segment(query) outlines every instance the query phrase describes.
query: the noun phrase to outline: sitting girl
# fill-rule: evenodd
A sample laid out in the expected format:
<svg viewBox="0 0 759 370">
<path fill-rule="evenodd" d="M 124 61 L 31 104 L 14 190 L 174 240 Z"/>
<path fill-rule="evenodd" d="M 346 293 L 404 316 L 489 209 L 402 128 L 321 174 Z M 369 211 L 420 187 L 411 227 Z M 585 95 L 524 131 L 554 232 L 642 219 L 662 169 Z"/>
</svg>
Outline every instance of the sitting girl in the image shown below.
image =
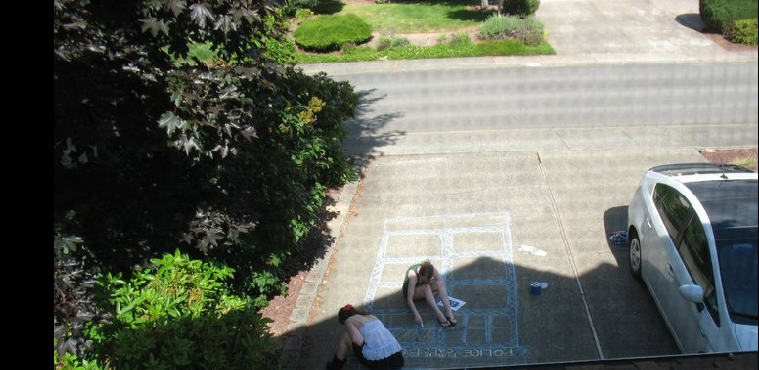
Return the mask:
<svg viewBox="0 0 759 370">
<path fill-rule="evenodd" d="M 353 348 L 354 353 L 362 364 L 372 370 L 391 370 L 400 369 L 404 364 L 404 360 L 401 347 L 393 335 L 388 331 L 380 320 L 376 317 L 354 308 L 350 304 L 339 309 L 338 319 L 340 323 L 344 325 L 345 329 L 333 359 L 326 366 L 327 370 L 338 370 L 342 368 L 346 360 L 349 348 Z"/>
</svg>

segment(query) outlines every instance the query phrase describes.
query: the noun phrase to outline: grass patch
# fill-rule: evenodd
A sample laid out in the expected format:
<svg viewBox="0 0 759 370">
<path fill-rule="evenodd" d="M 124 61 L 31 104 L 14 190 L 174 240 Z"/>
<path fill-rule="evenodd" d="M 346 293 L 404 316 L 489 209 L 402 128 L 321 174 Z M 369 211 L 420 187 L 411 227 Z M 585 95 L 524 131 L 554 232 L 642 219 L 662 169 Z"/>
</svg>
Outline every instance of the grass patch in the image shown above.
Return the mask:
<svg viewBox="0 0 759 370">
<path fill-rule="evenodd" d="M 168 52 L 168 47 L 164 47 L 164 51 L 173 59 L 173 63 L 178 65 L 187 63 L 191 62 L 193 58 L 197 58 L 201 62 L 205 64 L 211 64 L 217 60 L 217 56 L 215 52 L 211 48 L 211 43 L 199 43 L 193 42 L 188 45 L 189 52 L 186 58 L 175 57 Z"/>
<path fill-rule="evenodd" d="M 474 43 L 468 40 L 461 41 L 425 47 L 413 45 L 409 45 L 378 51 L 366 46 L 356 47 L 341 53 L 323 54 L 298 52 L 296 56 L 296 63 L 326 63 L 372 61 L 383 60 L 430 59 L 469 57 L 551 55 L 556 53 L 548 43 L 543 42 L 535 46 L 528 46 L 518 40 L 487 41 L 479 43 Z"/>
<path fill-rule="evenodd" d="M 452 1 L 403 3 L 399 4 L 342 4 L 337 15 L 354 14 L 371 24 L 376 31 L 384 33 L 413 33 L 451 31 L 477 25 L 494 12 L 490 11 L 481 11 L 470 7 L 476 4 L 471 1 L 454 0 Z M 325 5 L 323 7 L 333 10 L 338 7 Z M 320 10 L 315 10 L 318 14 Z"/>
</svg>

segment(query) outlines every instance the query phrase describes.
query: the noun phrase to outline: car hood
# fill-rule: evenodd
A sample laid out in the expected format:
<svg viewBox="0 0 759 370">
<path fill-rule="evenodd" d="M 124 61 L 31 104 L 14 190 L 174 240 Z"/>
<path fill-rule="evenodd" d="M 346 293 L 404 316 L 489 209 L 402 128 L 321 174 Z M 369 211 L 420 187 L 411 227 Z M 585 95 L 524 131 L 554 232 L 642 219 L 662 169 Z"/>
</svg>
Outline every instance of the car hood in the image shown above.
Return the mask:
<svg viewBox="0 0 759 370">
<path fill-rule="evenodd" d="M 736 337 L 739 343 L 740 348 L 745 351 L 756 351 L 758 344 L 758 326 L 754 325 L 735 325 L 735 331 Z"/>
</svg>

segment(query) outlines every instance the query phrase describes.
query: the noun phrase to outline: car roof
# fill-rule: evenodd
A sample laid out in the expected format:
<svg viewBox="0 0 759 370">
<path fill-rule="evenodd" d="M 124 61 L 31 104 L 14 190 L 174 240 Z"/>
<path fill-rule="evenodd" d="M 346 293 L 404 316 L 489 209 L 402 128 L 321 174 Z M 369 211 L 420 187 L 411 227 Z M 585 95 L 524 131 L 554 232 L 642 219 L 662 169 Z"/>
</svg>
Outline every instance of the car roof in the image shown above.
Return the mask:
<svg viewBox="0 0 759 370">
<path fill-rule="evenodd" d="M 753 173 L 753 170 L 736 165 L 721 163 L 716 163 L 698 162 L 696 163 L 683 163 L 664 165 L 653 167 L 648 171 L 656 172 L 668 176 L 679 176 L 703 174 L 736 173 Z"/>
<path fill-rule="evenodd" d="M 757 239 L 757 227 L 759 200 L 757 180 L 743 179 L 745 180 L 728 180 L 689 182 L 683 183 L 696 197 L 702 205 L 710 220 L 716 239 Z"/>
</svg>

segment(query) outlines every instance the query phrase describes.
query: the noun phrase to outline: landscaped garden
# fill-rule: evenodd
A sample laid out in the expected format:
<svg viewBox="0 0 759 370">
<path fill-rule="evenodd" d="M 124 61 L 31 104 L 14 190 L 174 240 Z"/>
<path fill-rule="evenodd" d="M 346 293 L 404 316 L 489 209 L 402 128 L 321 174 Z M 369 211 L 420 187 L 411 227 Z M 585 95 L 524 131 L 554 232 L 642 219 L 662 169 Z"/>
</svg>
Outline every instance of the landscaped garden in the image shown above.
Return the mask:
<svg viewBox="0 0 759 370">
<path fill-rule="evenodd" d="M 534 16 L 540 5 L 539 0 L 504 0 L 499 7 L 498 1 L 490 1 L 487 7 L 474 0 L 417 1 L 395 0 L 292 0 L 285 9 L 285 16 L 269 21 L 286 31 L 283 39 L 268 38 L 264 44 L 267 55 L 281 63 L 319 63 L 496 56 L 552 55 L 556 52 L 546 40 L 547 30 Z M 699 12 L 707 27 L 704 32 L 721 34 L 733 44 L 757 45 L 757 4 L 755 0 L 700 0 Z M 192 44 L 189 56 L 211 64 L 216 59 L 208 44 Z"/>
<path fill-rule="evenodd" d="M 533 17 L 539 6 L 539 0 L 512 0 L 502 7 L 474 5 L 471 0 L 455 0 L 439 2 L 415 2 L 387 3 L 350 0 L 339 1 L 329 0 L 320 2 L 311 8 L 303 7 L 296 12 L 293 36 L 298 47 L 295 60 L 299 63 L 330 62 L 348 62 L 382 60 L 493 56 L 534 55 L 555 54 L 554 50 L 545 40 L 545 31 L 543 25 Z M 433 45 L 419 45 L 413 38 L 424 33 L 427 38 L 434 37 Z"/>
</svg>

